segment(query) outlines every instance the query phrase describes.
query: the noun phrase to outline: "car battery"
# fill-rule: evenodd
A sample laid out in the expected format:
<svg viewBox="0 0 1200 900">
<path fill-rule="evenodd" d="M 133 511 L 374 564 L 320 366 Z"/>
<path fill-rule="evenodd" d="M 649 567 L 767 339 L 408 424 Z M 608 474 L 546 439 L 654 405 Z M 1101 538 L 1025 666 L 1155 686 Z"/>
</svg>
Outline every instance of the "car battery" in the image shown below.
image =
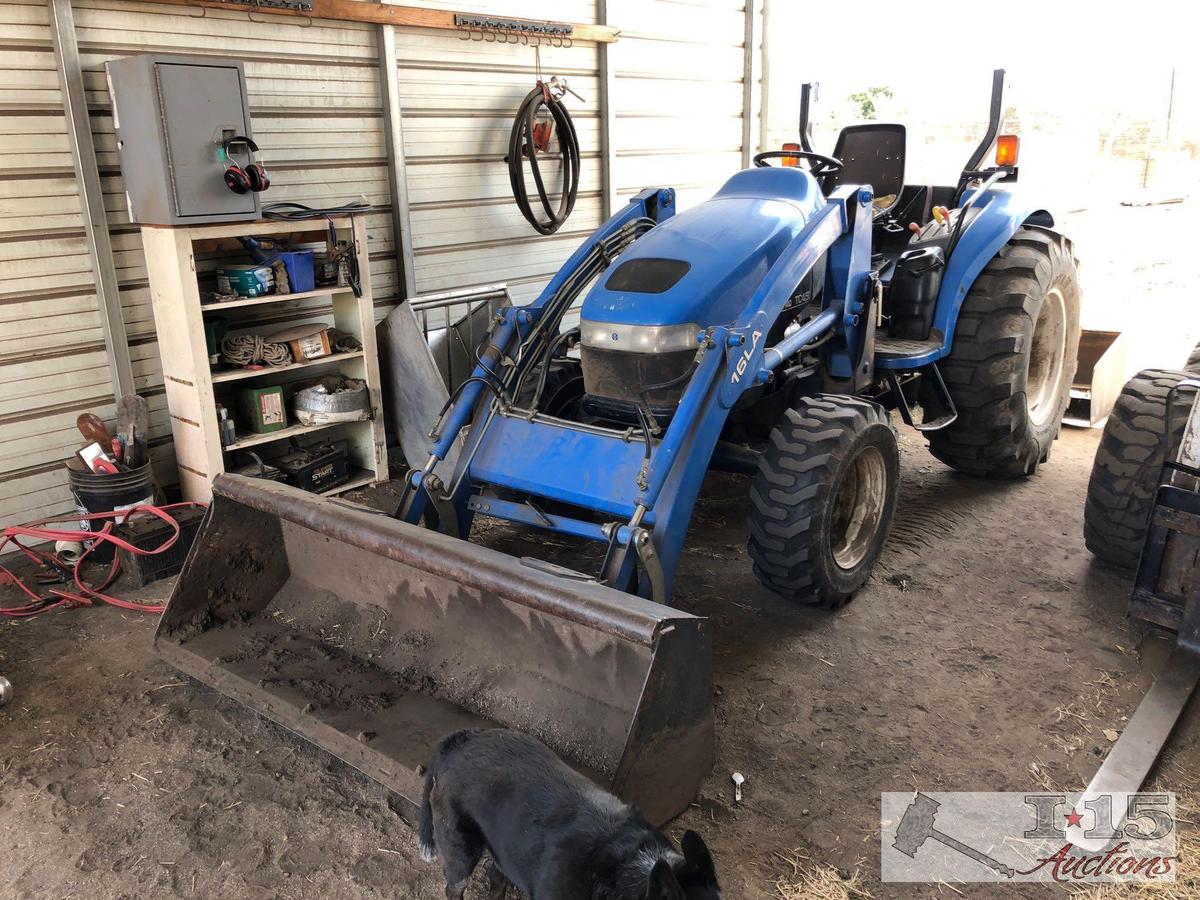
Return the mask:
<svg viewBox="0 0 1200 900">
<path fill-rule="evenodd" d="M 312 493 L 322 493 L 346 482 L 349 478 L 349 463 L 347 448 L 339 443 L 326 443 L 296 450 L 271 462 L 285 474 L 287 483 Z"/>
<path fill-rule="evenodd" d="M 143 555 L 123 549 L 118 550 L 122 578 L 139 587 L 178 574 L 181 570 L 204 517 L 205 509 L 198 507 L 185 507 L 170 512 L 179 527 L 179 536 L 175 543 L 164 552 L 150 555 Z M 132 517 L 116 528 L 116 535 L 142 551 L 151 551 L 161 546 L 170 538 L 174 530 L 171 525 L 156 516 L 141 514 Z"/>
<path fill-rule="evenodd" d="M 255 453 L 248 453 L 253 461 L 228 470 L 229 473 L 267 480 L 281 482 L 286 480 L 285 474 L 276 466 L 265 462 Z"/>
</svg>

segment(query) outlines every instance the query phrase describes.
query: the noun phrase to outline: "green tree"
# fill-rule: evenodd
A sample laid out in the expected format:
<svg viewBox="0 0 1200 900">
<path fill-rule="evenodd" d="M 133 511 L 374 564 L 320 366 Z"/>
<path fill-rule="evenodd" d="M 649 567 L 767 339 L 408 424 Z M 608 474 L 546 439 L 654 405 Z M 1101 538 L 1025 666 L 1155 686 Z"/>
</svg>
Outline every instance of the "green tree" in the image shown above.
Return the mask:
<svg viewBox="0 0 1200 900">
<path fill-rule="evenodd" d="M 877 112 L 876 98 L 892 99 L 894 93 L 886 86 L 875 86 L 850 95 L 848 99 L 852 102 L 858 104 L 861 118 L 865 120 L 875 120 Z"/>
</svg>

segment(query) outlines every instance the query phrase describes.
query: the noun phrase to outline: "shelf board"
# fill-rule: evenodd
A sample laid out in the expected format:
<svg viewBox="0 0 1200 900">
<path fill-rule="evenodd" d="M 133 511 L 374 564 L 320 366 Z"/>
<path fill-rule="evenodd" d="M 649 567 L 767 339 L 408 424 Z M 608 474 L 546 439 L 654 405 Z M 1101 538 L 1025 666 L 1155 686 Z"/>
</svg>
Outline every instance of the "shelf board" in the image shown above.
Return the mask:
<svg viewBox="0 0 1200 900">
<path fill-rule="evenodd" d="M 313 425 L 296 424 L 274 432 L 260 434 L 256 433 L 239 434 L 237 440 L 223 448 L 226 451 L 233 451 L 282 440 L 301 435 L 320 431 L 341 426 L 370 424 L 370 420 L 363 420 L 355 422 L 336 422 Z"/>
<path fill-rule="evenodd" d="M 212 383 L 217 384 L 249 379 L 270 374 L 275 374 L 319 366 L 363 357 L 363 351 L 350 351 L 352 352 L 339 353 L 299 363 L 293 363 L 286 366 L 270 367 L 255 370 L 247 369 L 238 369 L 213 372 L 212 377 Z"/>
<path fill-rule="evenodd" d="M 310 291 L 285 294 L 270 294 L 257 297 L 242 298 L 235 300 L 217 302 L 201 303 L 202 312 L 225 310 L 267 304 L 284 302 L 332 295 L 342 293 L 352 293 L 352 288 L 331 286 Z"/>
</svg>

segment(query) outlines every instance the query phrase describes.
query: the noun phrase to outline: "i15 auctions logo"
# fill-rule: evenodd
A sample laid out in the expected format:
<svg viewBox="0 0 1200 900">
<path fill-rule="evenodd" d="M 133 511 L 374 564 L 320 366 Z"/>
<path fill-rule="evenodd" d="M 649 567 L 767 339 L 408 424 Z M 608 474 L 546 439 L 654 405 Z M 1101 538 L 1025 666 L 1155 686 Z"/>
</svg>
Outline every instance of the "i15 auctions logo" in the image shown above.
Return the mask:
<svg viewBox="0 0 1200 900">
<path fill-rule="evenodd" d="M 1046 881 L 1064 883 L 1127 881 L 1175 881 L 1175 796 L 1170 793 L 1108 793 L 1085 796 L 1062 793 L 917 793 L 883 793 L 881 874 L 884 881 Z"/>
</svg>

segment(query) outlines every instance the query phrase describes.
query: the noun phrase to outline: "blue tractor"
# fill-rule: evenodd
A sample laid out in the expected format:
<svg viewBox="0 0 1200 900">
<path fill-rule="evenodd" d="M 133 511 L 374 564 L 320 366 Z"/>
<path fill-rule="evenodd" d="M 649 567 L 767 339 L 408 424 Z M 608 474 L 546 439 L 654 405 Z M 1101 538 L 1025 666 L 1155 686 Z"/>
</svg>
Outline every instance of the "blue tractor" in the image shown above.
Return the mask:
<svg viewBox="0 0 1200 900">
<path fill-rule="evenodd" d="M 1015 139 L 998 136 L 1004 71 L 995 72 L 989 130 L 953 186 L 905 184 L 905 127 L 871 123 L 844 128 L 830 156 L 813 152 L 807 137 L 808 90 L 802 99 L 801 144 L 755 156 L 755 167 L 733 175 L 711 200 L 676 215 L 672 189 L 645 189 L 580 247 L 531 306 L 503 310 L 471 376 L 451 399 L 437 425 L 431 458 L 413 477 L 401 516 L 465 539 L 473 516 L 484 515 L 603 542 L 608 550 L 602 571 L 590 574 L 603 584 L 667 603 L 700 482 L 711 466 L 754 472 L 748 548 L 760 581 L 787 599 L 829 607 L 841 604 L 865 583 L 885 541 L 896 503 L 899 463 L 890 411 L 926 435 L 933 455 L 959 471 L 995 479 L 1030 475 L 1047 459 L 1068 399 L 1077 352 L 1080 294 L 1070 241 L 1052 230 L 1052 215 L 1003 187 L 1017 179 Z M 461 439 L 465 444 L 448 481 L 434 471 Z M 578 327 L 562 328 L 563 317 L 582 298 Z M 995 143 L 998 164 L 979 167 Z"/>
<path fill-rule="evenodd" d="M 711 640 L 707 620 L 668 606 L 692 510 L 707 470 L 722 468 L 752 473 L 749 552 L 761 583 L 790 600 L 829 608 L 845 602 L 866 582 L 884 544 L 896 505 L 899 463 L 892 413 L 925 435 L 935 456 L 962 472 L 999 479 L 1030 475 L 1047 458 L 1068 399 L 1077 350 L 1080 295 L 1070 241 L 1055 232 L 1050 214 L 1005 188 L 1017 175 L 1014 145 L 998 137 L 1003 73 L 997 72 L 987 133 L 953 186 L 905 184 L 905 130 L 873 123 L 844 129 L 829 156 L 811 150 L 803 111 L 800 147 L 759 154 L 754 168 L 734 174 L 712 199 L 677 215 L 671 188 L 644 189 L 580 246 L 531 305 L 500 309 L 470 377 L 454 388 L 431 431 L 429 459 L 410 473 L 394 517 L 275 483 L 228 474 L 216 477 L 211 509 L 160 623 L 155 647 L 170 662 L 336 754 L 413 804 L 421 797 L 421 769 L 440 736 L 456 728 L 500 725 L 529 731 L 660 823 L 688 807 L 714 760 Z M 472 522 L 485 516 L 599 543 L 605 548 L 598 570 L 582 572 L 535 559 L 517 559 L 472 541 Z M 980 167 L 994 143 L 998 164 Z"/>
</svg>

